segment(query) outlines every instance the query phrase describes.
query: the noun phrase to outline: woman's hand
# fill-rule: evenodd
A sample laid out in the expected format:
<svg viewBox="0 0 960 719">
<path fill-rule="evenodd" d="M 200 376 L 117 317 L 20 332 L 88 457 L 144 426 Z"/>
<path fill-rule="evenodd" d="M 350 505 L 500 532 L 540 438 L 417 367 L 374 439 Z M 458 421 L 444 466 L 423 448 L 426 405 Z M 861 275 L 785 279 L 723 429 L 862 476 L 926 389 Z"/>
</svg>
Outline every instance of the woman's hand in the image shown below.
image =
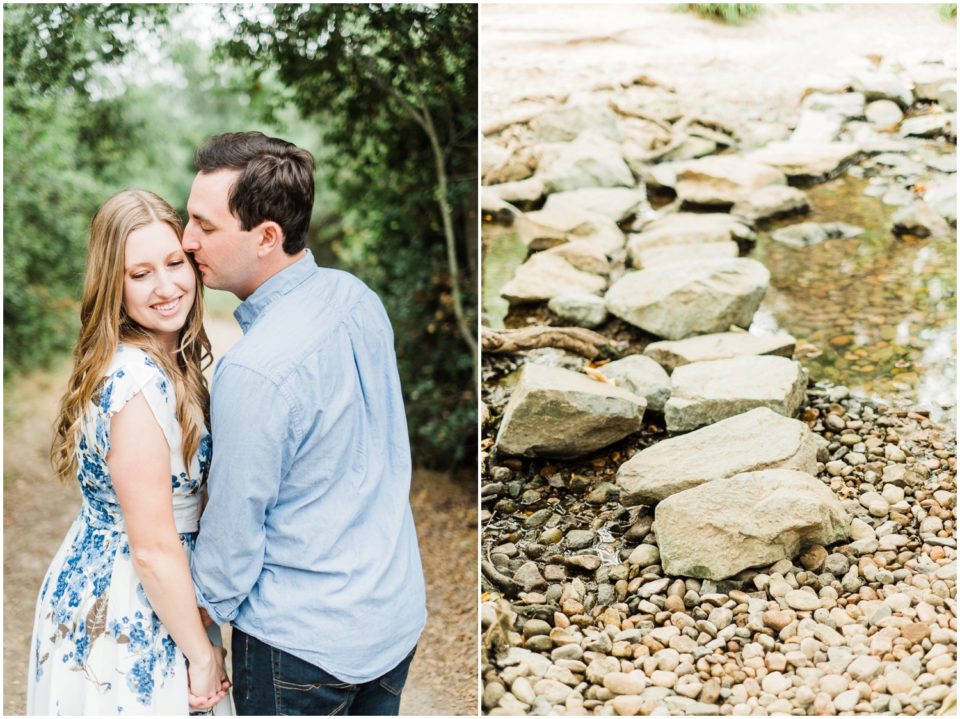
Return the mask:
<svg viewBox="0 0 960 719">
<path fill-rule="evenodd" d="M 224 698 L 230 686 L 224 666 L 225 649 L 208 644 L 206 653 L 188 662 L 189 707 L 193 710 L 205 710 L 211 708 Z"/>
</svg>

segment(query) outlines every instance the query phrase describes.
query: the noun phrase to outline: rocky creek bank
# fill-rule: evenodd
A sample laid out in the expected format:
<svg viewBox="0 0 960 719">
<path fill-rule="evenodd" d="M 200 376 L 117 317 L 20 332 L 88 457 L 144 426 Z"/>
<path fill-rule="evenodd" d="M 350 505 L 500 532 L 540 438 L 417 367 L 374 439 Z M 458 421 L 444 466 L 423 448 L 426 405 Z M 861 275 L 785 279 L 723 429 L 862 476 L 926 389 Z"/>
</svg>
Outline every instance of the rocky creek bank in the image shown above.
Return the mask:
<svg viewBox="0 0 960 719">
<path fill-rule="evenodd" d="M 796 341 L 786 333 L 746 333 L 769 286 L 769 271 L 748 254 L 764 221 L 805 211 L 804 187 L 846 173 L 879 179 L 891 201 L 910 194 L 886 231 L 912 239 L 955 236 L 955 71 L 941 62 L 906 68 L 869 64 L 859 73 L 810 86 L 793 128 L 763 134 L 689 109 L 682 97 L 644 76 L 518 113 L 485 129 L 483 203 L 487 219 L 511 223 L 531 254 L 500 291 L 515 313 L 513 324 L 592 327 L 618 347 L 616 361 L 546 348 L 505 355 L 483 355 L 482 542 L 483 710 L 491 715 L 605 715 L 930 714 L 950 709 L 956 689 L 956 500 L 955 431 L 931 421 L 928 410 L 896 408 L 811 376 L 794 356 Z M 797 223 L 772 240 L 800 248 L 823 242 L 855 242 L 864 228 L 834 223 Z"/>
</svg>

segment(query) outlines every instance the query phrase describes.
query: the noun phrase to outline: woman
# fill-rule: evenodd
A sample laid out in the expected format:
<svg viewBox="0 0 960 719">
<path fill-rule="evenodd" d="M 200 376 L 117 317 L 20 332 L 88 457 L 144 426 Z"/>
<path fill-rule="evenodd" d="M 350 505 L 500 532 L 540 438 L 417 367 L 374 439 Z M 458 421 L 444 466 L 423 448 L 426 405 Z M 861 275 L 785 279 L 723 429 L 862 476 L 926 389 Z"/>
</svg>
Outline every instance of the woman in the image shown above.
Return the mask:
<svg viewBox="0 0 960 719">
<path fill-rule="evenodd" d="M 82 508 L 50 566 L 39 596 L 32 641 L 27 706 L 28 714 L 187 714 L 190 708 L 229 714 L 222 650 L 210 641 L 197 607 L 187 557 L 196 540 L 203 478 L 210 459 L 209 394 L 201 370 L 210 360 L 197 272 L 181 248 L 182 223 L 176 212 L 160 197 L 145 191 L 124 191 L 107 200 L 92 221 L 81 313 L 82 329 L 74 352 L 75 364 L 62 402 L 51 452 L 52 463 L 62 481 L 79 480 L 83 496 Z"/>
</svg>

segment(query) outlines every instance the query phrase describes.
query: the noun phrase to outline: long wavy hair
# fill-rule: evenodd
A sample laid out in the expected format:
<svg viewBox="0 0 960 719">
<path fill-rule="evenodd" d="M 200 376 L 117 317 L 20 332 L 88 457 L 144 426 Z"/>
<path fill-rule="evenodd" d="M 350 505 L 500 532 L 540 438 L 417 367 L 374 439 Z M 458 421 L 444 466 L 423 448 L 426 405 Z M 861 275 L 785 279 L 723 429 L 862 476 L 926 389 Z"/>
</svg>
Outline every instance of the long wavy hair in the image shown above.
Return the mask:
<svg viewBox="0 0 960 719">
<path fill-rule="evenodd" d="M 77 451 L 84 416 L 101 385 L 120 343 L 140 347 L 160 366 L 175 388 L 176 416 L 181 430 L 184 461 L 188 467 L 199 446 L 202 429 L 201 422 L 209 428 L 209 393 L 203 370 L 212 360 L 209 341 L 203 326 L 202 282 L 192 256 L 187 255 L 195 273 L 197 285 L 196 298 L 180 334 L 175 360 L 163 350 L 155 335 L 130 318 L 123 303 L 126 240 L 132 232 L 157 222 L 166 223 L 181 239 L 183 231 L 182 220 L 173 208 L 156 194 L 141 190 L 128 190 L 114 195 L 99 208 L 91 223 L 85 280 L 80 311 L 81 331 L 73 353 L 74 363 L 67 390 L 62 398 L 50 454 L 53 467 L 62 482 L 76 476 L 78 465 Z"/>
</svg>

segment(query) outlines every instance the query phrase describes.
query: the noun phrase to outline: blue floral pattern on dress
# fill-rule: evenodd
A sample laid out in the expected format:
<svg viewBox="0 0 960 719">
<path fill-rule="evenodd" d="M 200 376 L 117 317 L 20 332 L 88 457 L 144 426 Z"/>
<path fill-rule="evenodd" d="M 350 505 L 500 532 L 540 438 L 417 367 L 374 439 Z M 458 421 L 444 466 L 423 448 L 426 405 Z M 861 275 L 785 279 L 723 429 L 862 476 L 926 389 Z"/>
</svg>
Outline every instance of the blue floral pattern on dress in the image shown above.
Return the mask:
<svg viewBox="0 0 960 719">
<path fill-rule="evenodd" d="M 180 453 L 180 435 L 170 385 L 161 368 L 139 349 L 121 346 L 107 376 L 89 407 L 77 449 L 78 474 L 83 500 L 79 515 L 46 576 L 40 592 L 32 649 L 28 713 L 60 713 L 61 697 L 42 696 L 58 684 L 46 672 L 75 671 L 94 684 L 115 713 L 152 711 L 171 714 L 169 699 L 162 709 L 154 700 L 157 691 L 170 686 L 186 710 L 185 659 L 154 612 L 135 573 L 121 508 L 105 460 L 110 447 L 110 418 L 139 392 L 143 393 L 164 432 L 171 450 L 171 491 L 175 502 L 190 504 L 189 497 L 198 499 L 212 451 L 210 435 L 204 429 L 199 448 L 188 469 Z M 178 535 L 188 557 L 195 545 L 196 532 L 188 532 Z M 131 697 L 139 707 L 124 703 Z M 167 681 L 179 674 L 179 682 Z"/>
</svg>

